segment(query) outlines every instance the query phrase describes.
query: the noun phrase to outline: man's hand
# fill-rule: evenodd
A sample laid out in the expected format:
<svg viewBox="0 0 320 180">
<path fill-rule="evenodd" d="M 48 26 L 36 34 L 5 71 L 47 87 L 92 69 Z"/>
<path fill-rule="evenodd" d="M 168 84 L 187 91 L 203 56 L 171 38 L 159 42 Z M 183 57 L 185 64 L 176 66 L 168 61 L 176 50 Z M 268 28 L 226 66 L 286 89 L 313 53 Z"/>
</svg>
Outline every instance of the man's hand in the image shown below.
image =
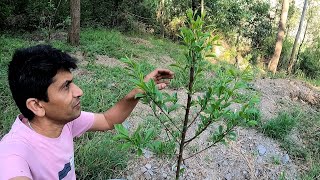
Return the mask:
<svg viewBox="0 0 320 180">
<path fill-rule="evenodd" d="M 174 73 L 172 71 L 165 69 L 157 69 L 153 71 L 144 78 L 144 81 L 147 82 L 151 79 L 153 79 L 155 82 L 159 90 L 164 89 L 168 84 L 169 86 L 169 80 L 167 79 L 172 79 L 174 77 Z"/>
</svg>

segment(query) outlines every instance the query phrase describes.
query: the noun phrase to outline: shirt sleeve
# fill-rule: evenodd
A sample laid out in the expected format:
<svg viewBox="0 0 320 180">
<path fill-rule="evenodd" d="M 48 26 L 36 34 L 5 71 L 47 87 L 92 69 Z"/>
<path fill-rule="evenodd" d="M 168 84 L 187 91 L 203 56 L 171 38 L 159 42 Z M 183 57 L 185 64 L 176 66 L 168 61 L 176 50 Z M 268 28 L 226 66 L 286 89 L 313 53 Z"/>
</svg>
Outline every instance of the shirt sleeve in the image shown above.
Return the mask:
<svg viewBox="0 0 320 180">
<path fill-rule="evenodd" d="M 16 177 L 27 177 L 31 179 L 33 179 L 32 178 L 28 163 L 21 157 L 17 155 L 11 155 L 7 156 L 0 156 L 0 180 L 7 180 Z"/>
<path fill-rule="evenodd" d="M 78 118 L 71 122 L 71 126 L 72 136 L 74 137 L 78 137 L 80 136 L 91 128 L 93 124 L 94 120 L 94 113 L 88 112 L 86 112 L 82 111 L 80 116 Z"/>
</svg>

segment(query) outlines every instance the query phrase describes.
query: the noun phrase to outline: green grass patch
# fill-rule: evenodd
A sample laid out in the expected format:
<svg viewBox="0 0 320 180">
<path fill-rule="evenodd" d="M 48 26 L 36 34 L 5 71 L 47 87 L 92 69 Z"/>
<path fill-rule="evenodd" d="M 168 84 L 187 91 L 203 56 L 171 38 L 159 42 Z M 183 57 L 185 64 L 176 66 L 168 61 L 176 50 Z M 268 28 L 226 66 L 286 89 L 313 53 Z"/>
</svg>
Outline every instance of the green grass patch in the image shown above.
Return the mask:
<svg viewBox="0 0 320 180">
<path fill-rule="evenodd" d="M 316 163 L 312 165 L 311 169 L 303 173 L 301 177 L 301 180 L 316 180 L 320 178 L 320 165 L 319 161 L 317 162 Z"/>
<path fill-rule="evenodd" d="M 301 173 L 299 178 L 303 180 L 308 179 L 315 179 L 319 178 L 320 172 L 320 135 L 319 131 L 320 123 L 320 113 L 315 111 L 310 110 L 306 112 L 302 112 L 298 110 L 294 110 L 292 111 L 279 113 L 278 117 L 275 118 L 260 126 L 261 131 L 268 136 L 278 140 L 281 147 L 287 151 L 290 156 L 300 162 L 300 163 L 310 165 L 307 170 Z"/>
<path fill-rule="evenodd" d="M 126 167 L 128 159 L 128 153 L 121 149 L 117 143 L 112 140 L 113 135 L 105 132 L 106 133 L 88 133 L 77 140 L 75 147 L 76 158 L 75 159 L 77 179 L 104 179 L 119 178 L 119 172 Z M 94 137 L 90 137 L 91 134 Z"/>
<path fill-rule="evenodd" d="M 268 136 L 272 138 L 278 139 L 282 139 L 291 132 L 291 131 L 295 126 L 299 117 L 298 114 L 294 114 L 283 112 L 285 113 L 280 113 L 277 117 L 269 121 L 265 124 L 262 127 L 263 132 Z"/>
</svg>

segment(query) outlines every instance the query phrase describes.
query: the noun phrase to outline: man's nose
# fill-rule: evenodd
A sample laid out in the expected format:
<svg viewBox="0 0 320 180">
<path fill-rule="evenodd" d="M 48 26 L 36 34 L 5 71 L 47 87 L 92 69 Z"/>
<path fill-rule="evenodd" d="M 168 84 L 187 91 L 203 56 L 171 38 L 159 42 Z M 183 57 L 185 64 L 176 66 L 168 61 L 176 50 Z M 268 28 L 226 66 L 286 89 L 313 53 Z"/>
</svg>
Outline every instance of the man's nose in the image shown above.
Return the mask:
<svg viewBox="0 0 320 180">
<path fill-rule="evenodd" d="M 74 84 L 73 96 L 76 97 L 81 97 L 83 95 L 83 91 L 76 85 Z"/>
</svg>

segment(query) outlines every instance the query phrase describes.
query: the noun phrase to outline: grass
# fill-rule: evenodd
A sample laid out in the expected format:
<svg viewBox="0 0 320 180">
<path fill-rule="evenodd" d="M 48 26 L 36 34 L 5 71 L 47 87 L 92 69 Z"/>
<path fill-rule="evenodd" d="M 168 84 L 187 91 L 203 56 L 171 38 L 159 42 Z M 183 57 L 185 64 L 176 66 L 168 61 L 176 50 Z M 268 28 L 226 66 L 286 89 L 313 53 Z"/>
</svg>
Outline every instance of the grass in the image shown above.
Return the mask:
<svg viewBox="0 0 320 180">
<path fill-rule="evenodd" d="M 285 113 L 280 113 L 277 117 L 269 121 L 265 124 L 262 127 L 264 134 L 272 138 L 278 139 L 282 139 L 290 133 L 297 123 L 299 116 L 296 115 L 298 114 L 292 114 L 284 112 Z"/>
<path fill-rule="evenodd" d="M 148 47 L 144 44 L 136 44 L 128 37 L 117 31 L 98 29 L 84 29 L 81 33 L 81 44 L 77 47 L 73 47 L 62 41 L 54 40 L 50 43 L 55 47 L 71 53 L 78 51 L 85 53 L 89 60 L 89 64 L 80 68 L 85 70 L 85 75 L 80 75 L 75 77 L 75 82 L 84 92 L 82 99 L 82 106 L 84 111 L 101 112 L 109 108 L 132 89 L 132 84 L 128 79 L 122 68 L 118 67 L 106 67 L 95 63 L 95 55 L 106 55 L 110 57 L 119 58 L 127 56 L 131 56 L 142 64 L 144 73 L 146 74 L 153 70 L 156 66 L 161 64 L 161 57 L 165 55 L 173 59 L 183 58 L 183 46 L 176 44 L 164 39 L 160 39 L 153 37 L 144 37 L 149 41 L 152 48 Z M 113 142 L 111 133 L 87 133 L 75 141 L 75 156 L 77 179 L 99 179 L 120 178 L 119 174 L 123 168 L 125 168 L 128 160 L 129 152 L 121 150 L 119 142 Z M 6 34 L 0 36 L 0 107 L 4 113 L 0 113 L 0 138 L 9 131 L 13 122 L 19 111 L 12 99 L 7 80 L 7 66 L 16 48 L 22 48 L 38 44 L 39 42 L 33 41 L 27 38 L 28 36 L 10 35 Z M 154 60 L 151 65 L 149 58 Z"/>
<path fill-rule="evenodd" d="M 293 110 L 280 113 L 276 118 L 272 119 L 266 123 L 261 125 L 260 130 L 268 136 L 278 140 L 282 148 L 286 150 L 290 156 L 297 161 L 308 166 L 308 170 L 301 173 L 300 178 L 301 180 L 310 179 L 315 179 L 319 178 L 320 172 L 320 135 L 319 131 L 320 125 L 320 112 L 302 112 L 298 110 Z M 295 136 L 298 136 L 299 141 L 296 140 Z"/>
<path fill-rule="evenodd" d="M 76 141 L 75 150 L 76 157 L 75 159 L 77 179 L 97 179 L 122 178 L 119 175 L 120 171 L 125 168 L 128 160 L 128 153 L 126 152 L 117 145 L 117 143 L 112 140 L 112 133 L 88 133 Z M 94 137 L 90 139 L 90 134 Z"/>
</svg>

